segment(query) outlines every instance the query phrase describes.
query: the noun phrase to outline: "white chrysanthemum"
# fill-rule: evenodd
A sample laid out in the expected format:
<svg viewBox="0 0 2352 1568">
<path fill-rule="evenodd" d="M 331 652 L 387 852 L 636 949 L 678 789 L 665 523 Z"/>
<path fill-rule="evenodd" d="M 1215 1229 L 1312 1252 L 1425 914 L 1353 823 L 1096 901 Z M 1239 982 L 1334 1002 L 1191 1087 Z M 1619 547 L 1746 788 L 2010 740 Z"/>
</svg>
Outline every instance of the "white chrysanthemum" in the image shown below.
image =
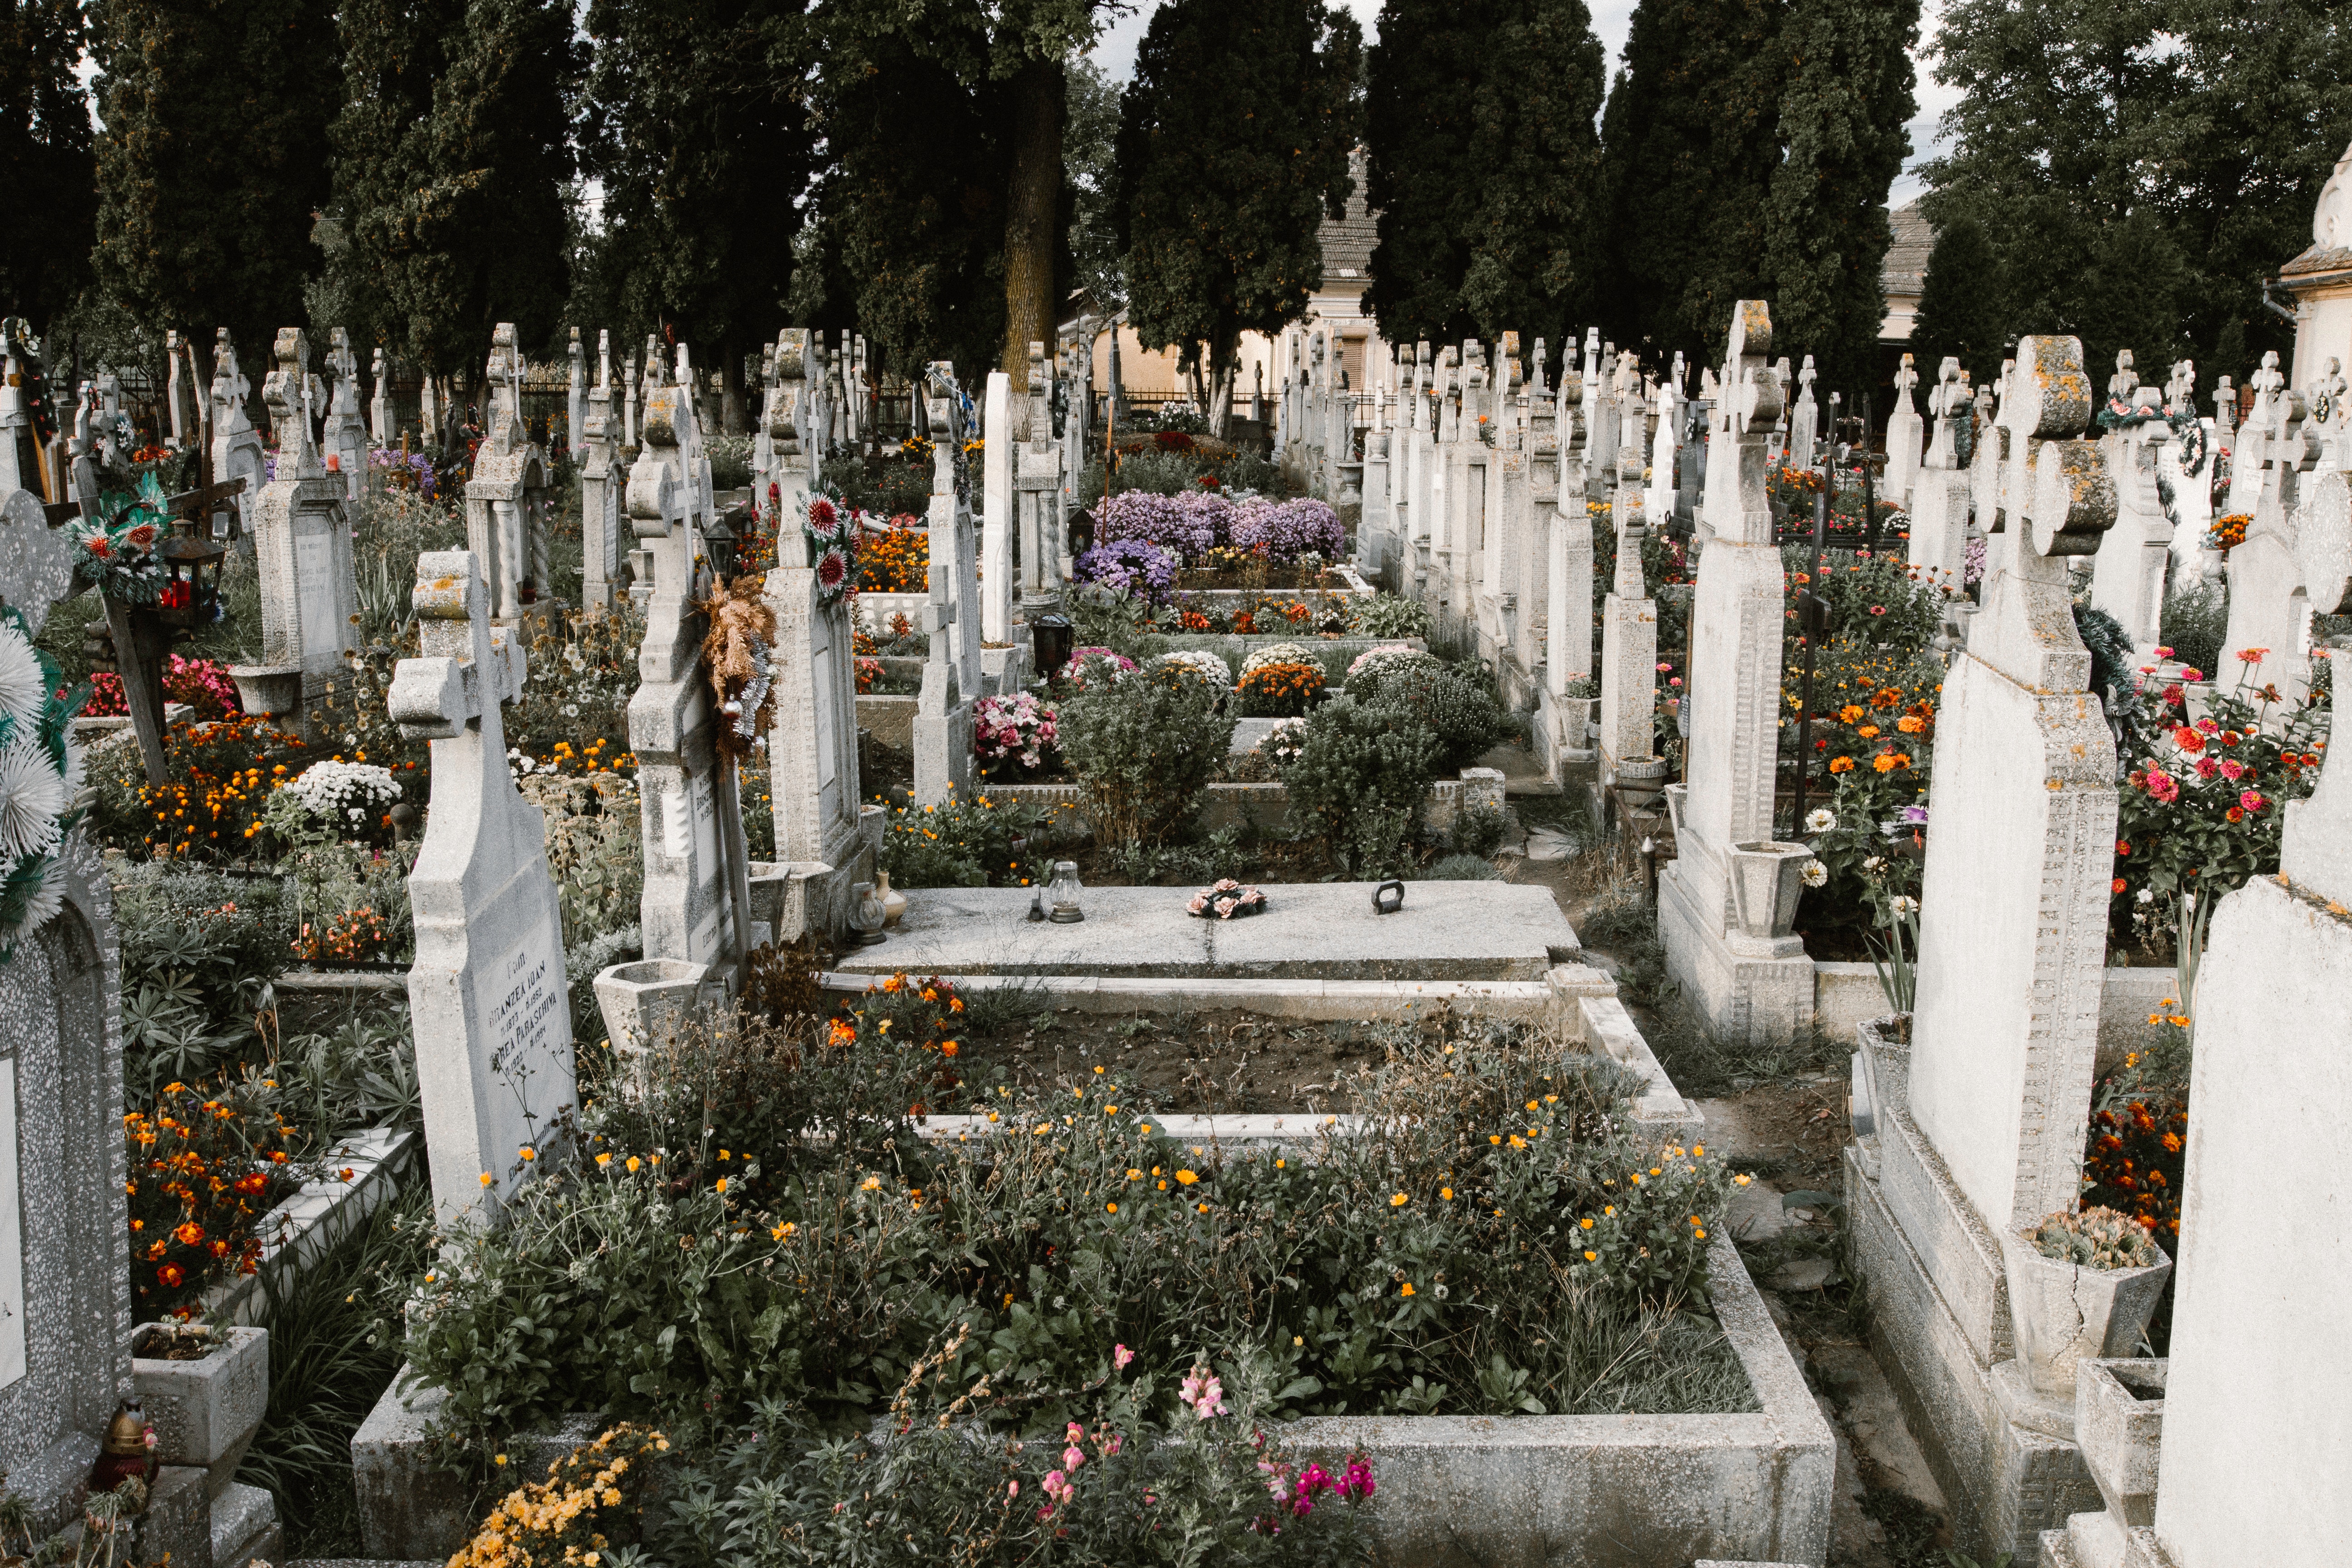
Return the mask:
<svg viewBox="0 0 2352 1568">
<path fill-rule="evenodd" d="M 44 868 L 40 882 L 27 900 L 26 911 L 20 933 L 36 932 L 58 912 L 63 904 L 63 882 L 58 863 L 51 859 Z"/>
<path fill-rule="evenodd" d="M 47 701 L 46 681 L 31 642 L 13 625 L 0 621 L 0 714 L 12 721 L 19 732 L 29 733 L 38 723 Z"/>
<path fill-rule="evenodd" d="M 45 854 L 55 848 L 60 837 L 59 821 L 68 803 L 67 782 L 37 741 L 26 739 L 0 751 L 0 855 L 11 859 L 28 854 Z"/>
<path fill-rule="evenodd" d="M 1828 871 L 1824 863 L 1816 858 L 1806 861 L 1801 872 L 1801 880 L 1806 887 L 1820 887 L 1825 884 L 1828 879 Z"/>
</svg>

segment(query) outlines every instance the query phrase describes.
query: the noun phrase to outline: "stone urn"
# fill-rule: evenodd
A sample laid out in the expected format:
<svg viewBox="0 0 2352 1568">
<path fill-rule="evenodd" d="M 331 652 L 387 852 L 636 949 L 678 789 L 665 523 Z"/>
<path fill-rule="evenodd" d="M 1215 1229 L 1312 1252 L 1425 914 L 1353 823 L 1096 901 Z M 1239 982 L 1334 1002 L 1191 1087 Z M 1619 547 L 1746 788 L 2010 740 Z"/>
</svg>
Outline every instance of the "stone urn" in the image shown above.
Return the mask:
<svg viewBox="0 0 2352 1568">
<path fill-rule="evenodd" d="M 1627 810 L 1636 812 L 1647 809 L 1666 788 L 1668 763 L 1665 758 L 1651 757 L 1617 762 L 1613 769 L 1613 781 L 1620 798 Z"/>
<path fill-rule="evenodd" d="M 593 984 L 613 1049 L 625 1065 L 625 1084 L 631 1097 L 642 1097 L 648 1089 L 653 1047 L 667 1040 L 698 1009 L 706 987 L 713 984 L 709 966 L 680 960 L 656 959 L 611 966 L 596 975 Z"/>
<path fill-rule="evenodd" d="M 154 1456 L 159 1464 L 205 1468 L 207 1499 L 217 1499 L 226 1490 L 257 1434 L 268 1404 L 269 1383 L 268 1333 L 260 1328 L 235 1327 L 209 1331 L 208 1350 L 191 1331 L 152 1323 L 133 1331 L 132 1388 L 157 1436 Z"/>
<path fill-rule="evenodd" d="M 1762 840 L 1734 845 L 1727 858 L 1736 913 L 1743 934 L 1757 941 L 1769 942 L 1790 938 L 1803 884 L 1803 872 L 1814 857 L 1810 845 Z"/>
<path fill-rule="evenodd" d="M 2173 1264 L 2168 1258 L 2141 1268 L 2102 1269 L 2044 1257 L 2026 1233 L 2004 1227 L 2000 1234 L 2016 1352 L 2034 1393 L 2073 1404 L 2078 1363 L 2084 1359 L 2134 1357 Z"/>
</svg>

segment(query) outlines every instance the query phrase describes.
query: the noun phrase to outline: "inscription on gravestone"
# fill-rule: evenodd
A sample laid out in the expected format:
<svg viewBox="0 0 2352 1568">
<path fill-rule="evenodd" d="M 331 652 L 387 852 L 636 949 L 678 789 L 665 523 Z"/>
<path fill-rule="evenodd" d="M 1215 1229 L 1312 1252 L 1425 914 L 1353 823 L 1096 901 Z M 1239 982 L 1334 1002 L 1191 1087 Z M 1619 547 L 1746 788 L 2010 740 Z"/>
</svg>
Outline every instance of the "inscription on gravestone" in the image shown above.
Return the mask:
<svg viewBox="0 0 2352 1568">
<path fill-rule="evenodd" d="M 492 1067 L 502 1071 L 508 1063 L 530 1061 L 541 1052 L 558 1048 L 551 1024 L 564 996 L 550 978 L 562 973 L 547 932 L 542 930 L 524 938 L 483 974 L 480 1005 L 491 1023 Z"/>
</svg>

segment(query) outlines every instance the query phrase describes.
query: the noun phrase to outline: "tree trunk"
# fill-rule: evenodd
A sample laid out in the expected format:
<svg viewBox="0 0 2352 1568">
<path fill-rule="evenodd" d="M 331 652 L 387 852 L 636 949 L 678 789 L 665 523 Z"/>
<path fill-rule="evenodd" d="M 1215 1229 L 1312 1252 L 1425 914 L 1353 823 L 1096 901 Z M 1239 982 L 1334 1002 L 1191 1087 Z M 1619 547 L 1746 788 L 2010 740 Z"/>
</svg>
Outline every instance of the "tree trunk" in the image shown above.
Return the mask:
<svg viewBox="0 0 2352 1568">
<path fill-rule="evenodd" d="M 1057 301 L 1055 279 L 1058 210 L 1063 179 L 1062 144 L 1066 100 L 1065 71 L 1058 60 L 1031 60 L 1010 82 L 1014 126 L 1004 253 L 1007 319 L 999 367 L 1022 386 L 1026 386 L 1028 344 L 1034 342 L 1054 345 Z"/>
<path fill-rule="evenodd" d="M 1209 434 L 1218 439 L 1225 439 L 1230 426 L 1232 401 L 1237 369 L 1237 341 L 1222 338 L 1212 343 L 1209 357 L 1209 391 L 1203 411 L 1207 419 Z"/>
</svg>

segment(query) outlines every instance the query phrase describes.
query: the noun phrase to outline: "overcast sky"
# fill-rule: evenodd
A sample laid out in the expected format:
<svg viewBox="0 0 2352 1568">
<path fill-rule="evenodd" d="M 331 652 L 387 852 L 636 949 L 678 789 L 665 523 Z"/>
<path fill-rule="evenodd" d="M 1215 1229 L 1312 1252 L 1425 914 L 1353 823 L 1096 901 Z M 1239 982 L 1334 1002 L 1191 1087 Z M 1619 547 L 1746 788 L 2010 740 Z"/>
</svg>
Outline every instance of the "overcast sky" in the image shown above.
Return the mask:
<svg viewBox="0 0 2352 1568">
<path fill-rule="evenodd" d="M 1920 112 L 1909 127 L 1914 153 L 1890 192 L 1893 204 L 1899 205 L 1918 195 L 1922 186 L 1910 171 L 1933 153 L 1937 121 L 1955 102 L 1957 95 L 1930 80 L 1927 62 L 1921 61 L 1916 92 Z M 1123 80 L 1131 73 L 1137 48 L 1159 0 L 1138 0 L 1135 12 L 1114 21 L 1094 53 L 1096 58 L 1114 79 Z M 1612 80 L 1619 68 L 1634 0 L 1589 0 L 1595 30 L 1608 54 Z M 1377 36 L 1380 0 L 1343 0 L 1363 25 L 1368 43 Z M 1942 0 L 1924 0 L 1922 26 L 1923 46 L 1933 37 Z"/>
</svg>

